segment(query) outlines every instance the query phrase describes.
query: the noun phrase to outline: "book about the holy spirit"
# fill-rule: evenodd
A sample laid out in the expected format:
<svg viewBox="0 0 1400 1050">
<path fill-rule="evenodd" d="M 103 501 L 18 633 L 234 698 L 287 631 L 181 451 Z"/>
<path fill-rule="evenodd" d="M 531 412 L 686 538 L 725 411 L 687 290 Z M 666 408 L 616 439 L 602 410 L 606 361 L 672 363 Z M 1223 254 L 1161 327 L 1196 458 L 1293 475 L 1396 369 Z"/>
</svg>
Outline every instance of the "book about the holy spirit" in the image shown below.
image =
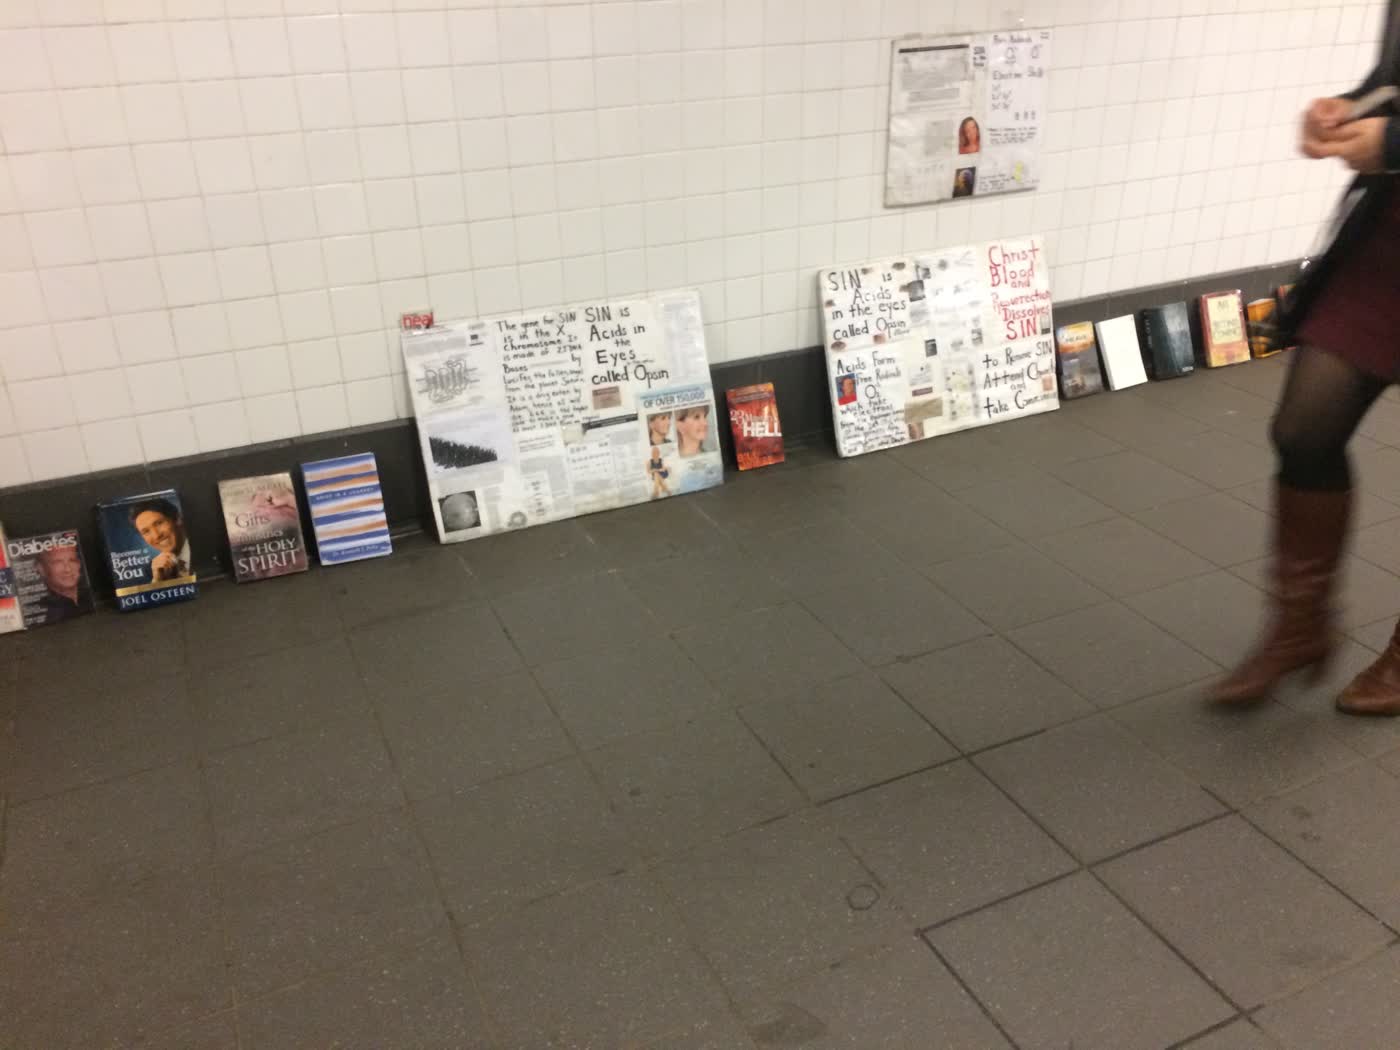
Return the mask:
<svg viewBox="0 0 1400 1050">
<path fill-rule="evenodd" d="M 9 559 L 3 525 L 0 525 L 0 634 L 22 630 L 25 626 L 19 601 L 16 578 Z"/>
<path fill-rule="evenodd" d="M 1237 289 L 1203 295 L 1200 299 L 1200 307 L 1204 363 L 1211 368 L 1231 365 L 1250 360 L 1251 355 L 1244 313 L 1242 294 Z"/>
<path fill-rule="evenodd" d="M 768 382 L 729 390 L 727 396 L 738 469 L 742 471 L 780 463 L 786 460 L 781 427 L 773 384 Z"/>
<path fill-rule="evenodd" d="M 13 572 L 16 594 L 25 627 L 30 628 L 57 624 L 94 611 L 94 601 L 76 530 L 62 530 L 49 533 L 6 540 L 5 547 L 8 562 Z"/>
<path fill-rule="evenodd" d="M 223 480 L 218 485 L 235 579 L 239 584 L 307 571 L 308 559 L 301 522 L 301 511 L 290 472 L 278 474 Z"/>
<path fill-rule="evenodd" d="M 97 505 L 98 520 L 119 611 L 141 610 L 193 599 L 197 596 L 197 581 L 180 497 L 173 489 L 105 501 Z"/>
</svg>

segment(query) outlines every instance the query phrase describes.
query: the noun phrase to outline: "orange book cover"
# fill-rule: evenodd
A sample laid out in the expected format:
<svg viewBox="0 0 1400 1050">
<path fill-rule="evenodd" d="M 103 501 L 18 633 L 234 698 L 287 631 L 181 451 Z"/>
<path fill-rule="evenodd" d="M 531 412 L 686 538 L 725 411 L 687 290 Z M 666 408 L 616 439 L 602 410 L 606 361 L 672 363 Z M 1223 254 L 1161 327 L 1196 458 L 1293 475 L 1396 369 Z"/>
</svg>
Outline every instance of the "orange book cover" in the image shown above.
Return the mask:
<svg viewBox="0 0 1400 1050">
<path fill-rule="evenodd" d="M 1280 352 L 1277 335 L 1278 331 L 1277 322 L 1278 303 L 1273 297 L 1252 301 L 1246 306 L 1249 344 L 1252 356 L 1257 359 L 1272 356 Z"/>
<path fill-rule="evenodd" d="M 1242 296 L 1240 290 L 1229 290 L 1200 296 L 1200 306 L 1205 364 L 1209 367 L 1221 367 L 1250 360 L 1250 349 L 1244 315 Z"/>
<path fill-rule="evenodd" d="M 728 390 L 727 397 L 738 468 L 742 471 L 783 462 L 785 457 L 781 428 L 773 385 L 769 382 Z"/>
</svg>

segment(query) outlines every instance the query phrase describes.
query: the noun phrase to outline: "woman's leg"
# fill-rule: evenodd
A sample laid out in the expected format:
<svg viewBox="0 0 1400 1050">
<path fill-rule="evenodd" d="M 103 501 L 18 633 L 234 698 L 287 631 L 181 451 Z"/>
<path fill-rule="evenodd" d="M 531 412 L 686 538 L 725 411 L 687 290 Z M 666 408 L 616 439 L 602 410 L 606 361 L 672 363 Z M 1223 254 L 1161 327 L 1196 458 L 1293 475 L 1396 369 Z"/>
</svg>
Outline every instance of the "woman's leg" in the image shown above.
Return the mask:
<svg viewBox="0 0 1400 1050">
<path fill-rule="evenodd" d="M 1339 357 L 1311 348 L 1301 348 L 1294 354 L 1280 404 L 1271 426 L 1271 438 L 1279 459 L 1278 482 L 1295 489 L 1317 491 L 1342 491 L 1350 488 L 1351 476 L 1347 447 L 1361 420 L 1389 383 L 1361 371 Z"/>
<path fill-rule="evenodd" d="M 1349 528 L 1351 503 L 1351 473 L 1346 446 L 1368 410 L 1388 384 L 1321 350 L 1305 348 L 1296 351 L 1270 433 L 1280 463 L 1274 491 L 1275 513 L 1271 579 L 1272 617 L 1263 637 L 1242 664 L 1212 690 L 1213 700 L 1235 704 L 1261 699 L 1289 672 L 1324 665 L 1334 646 L 1330 599 Z"/>
</svg>

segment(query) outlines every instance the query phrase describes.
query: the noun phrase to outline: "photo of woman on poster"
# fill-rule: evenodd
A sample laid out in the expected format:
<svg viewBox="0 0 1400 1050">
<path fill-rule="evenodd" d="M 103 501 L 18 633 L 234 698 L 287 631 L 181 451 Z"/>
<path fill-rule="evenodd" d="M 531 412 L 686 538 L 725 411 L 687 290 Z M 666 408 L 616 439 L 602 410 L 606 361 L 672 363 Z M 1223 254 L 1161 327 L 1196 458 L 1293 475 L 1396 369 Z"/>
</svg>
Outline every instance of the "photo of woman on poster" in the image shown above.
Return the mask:
<svg viewBox="0 0 1400 1050">
<path fill-rule="evenodd" d="M 649 442 L 653 445 L 663 445 L 671 443 L 672 414 L 668 412 L 651 414 L 647 417 Z"/>
<path fill-rule="evenodd" d="M 980 152 L 980 126 L 974 117 L 968 116 L 961 123 L 958 133 L 958 153 L 961 155 L 976 154 Z"/>
<path fill-rule="evenodd" d="M 655 499 L 673 495 L 667 483 L 670 471 L 666 466 L 659 447 L 652 446 L 650 459 L 647 466 L 647 472 L 651 480 L 652 485 L 651 498 Z"/>
<path fill-rule="evenodd" d="M 705 443 L 709 433 L 710 423 L 709 405 L 696 405 L 676 410 L 675 415 L 675 425 L 679 456 L 684 457 L 692 457 L 706 452 Z"/>
</svg>

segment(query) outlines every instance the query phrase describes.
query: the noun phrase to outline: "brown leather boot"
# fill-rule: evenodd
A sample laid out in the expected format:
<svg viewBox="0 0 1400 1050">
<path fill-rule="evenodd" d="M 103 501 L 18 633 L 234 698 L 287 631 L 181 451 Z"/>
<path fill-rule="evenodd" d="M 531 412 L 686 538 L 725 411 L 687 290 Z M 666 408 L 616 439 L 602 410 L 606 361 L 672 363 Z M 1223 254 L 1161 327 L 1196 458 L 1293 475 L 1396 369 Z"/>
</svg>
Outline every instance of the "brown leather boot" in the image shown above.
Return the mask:
<svg viewBox="0 0 1400 1050">
<path fill-rule="evenodd" d="M 1349 714 L 1380 716 L 1400 716 L 1400 624 L 1398 624 L 1386 648 L 1374 662 L 1357 676 L 1337 698 L 1336 705 L 1339 710 Z"/>
<path fill-rule="evenodd" d="M 1211 702 L 1235 704 L 1261 700 L 1288 674 L 1305 668 L 1320 677 L 1335 646 L 1331 602 L 1336 573 L 1347 537 L 1351 511 L 1351 491 L 1307 491 L 1276 484 L 1270 625 L 1247 658 L 1208 693 Z"/>
</svg>

